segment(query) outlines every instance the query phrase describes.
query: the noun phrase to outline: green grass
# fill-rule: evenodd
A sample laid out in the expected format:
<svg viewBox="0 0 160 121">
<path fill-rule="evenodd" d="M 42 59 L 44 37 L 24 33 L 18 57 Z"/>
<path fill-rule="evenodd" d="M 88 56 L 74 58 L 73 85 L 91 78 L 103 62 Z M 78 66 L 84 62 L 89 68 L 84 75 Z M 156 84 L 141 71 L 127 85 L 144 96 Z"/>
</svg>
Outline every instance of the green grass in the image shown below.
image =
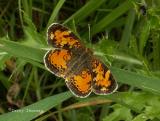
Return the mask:
<svg viewBox="0 0 160 121">
<path fill-rule="evenodd" d="M 138 0 L 134 1 L 130 0 L 118 0 L 114 1 L 108 0 L 56 0 L 52 1 L 20 0 L 16 1 L 10 0 L 8 2 L 2 0 L 0 4 L 0 78 L 0 103 L 1 101 L 0 110 L 0 121 L 16 121 L 27 121 L 34 120 L 39 121 L 43 120 L 74 121 L 78 121 L 82 120 L 89 121 L 117 121 L 121 120 L 128 121 L 146 121 L 151 120 L 156 121 L 160 120 L 160 87 L 160 37 L 159 32 L 160 22 L 160 4 L 159 0 L 148 0 L 144 1 Z M 43 56 L 50 47 L 47 45 L 46 36 L 47 27 L 54 22 L 61 23 L 70 28 L 74 31 L 76 35 L 80 37 L 82 41 L 86 46 L 91 48 L 96 56 L 106 63 L 106 65 L 110 65 L 110 69 L 119 85 L 117 92 L 113 94 L 105 96 L 98 96 L 94 94 L 86 98 L 82 99 L 75 97 L 68 90 L 63 79 L 59 78 L 48 72 L 43 63 Z M 143 5 L 147 6 L 146 14 L 144 16 L 142 9 L 140 9 Z"/>
</svg>

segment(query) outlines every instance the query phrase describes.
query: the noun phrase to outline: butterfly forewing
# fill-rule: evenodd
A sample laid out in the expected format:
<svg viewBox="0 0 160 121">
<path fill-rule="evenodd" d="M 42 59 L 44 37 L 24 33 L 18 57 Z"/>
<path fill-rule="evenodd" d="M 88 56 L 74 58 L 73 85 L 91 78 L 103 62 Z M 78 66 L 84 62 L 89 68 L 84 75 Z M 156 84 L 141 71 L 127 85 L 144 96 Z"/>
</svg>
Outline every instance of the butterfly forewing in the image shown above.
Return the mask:
<svg viewBox="0 0 160 121">
<path fill-rule="evenodd" d="M 53 23 L 48 29 L 47 33 L 48 43 L 49 44 L 56 48 L 64 48 L 68 49 L 73 48 L 77 48 L 81 47 L 81 44 L 77 36 L 66 27 L 65 27 L 60 24 Z"/>
</svg>

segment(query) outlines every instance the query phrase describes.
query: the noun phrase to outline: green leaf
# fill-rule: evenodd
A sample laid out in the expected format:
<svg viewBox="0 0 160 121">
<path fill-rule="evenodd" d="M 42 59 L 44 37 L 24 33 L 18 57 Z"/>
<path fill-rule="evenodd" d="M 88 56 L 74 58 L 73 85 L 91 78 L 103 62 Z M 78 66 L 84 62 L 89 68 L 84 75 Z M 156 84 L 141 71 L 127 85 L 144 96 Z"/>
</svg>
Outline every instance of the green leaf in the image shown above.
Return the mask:
<svg viewBox="0 0 160 121">
<path fill-rule="evenodd" d="M 28 60 L 29 59 L 34 61 L 41 62 L 43 61 L 43 57 L 45 53 L 45 51 L 40 48 L 38 49 L 39 48 L 35 48 L 21 44 L 16 42 L 10 41 L 6 38 L 1 38 L 0 41 L 0 50 L 1 50 L 8 53 L 17 56 L 15 57 L 23 58 Z"/>
<path fill-rule="evenodd" d="M 115 20 L 120 16 L 133 7 L 133 5 L 131 1 L 129 0 L 127 0 L 119 6 L 110 13 L 107 15 L 100 21 L 96 24 L 92 26 L 94 27 L 91 28 L 91 35 L 93 35 L 101 31 L 108 25 Z"/>
<path fill-rule="evenodd" d="M 148 119 L 148 117 L 143 113 L 135 117 L 132 121 L 147 121 Z"/>
<path fill-rule="evenodd" d="M 64 24 L 65 24 L 74 19 L 75 22 L 77 23 L 84 19 L 97 9 L 97 8 L 105 2 L 107 1 L 105 0 L 91 0 L 88 2 L 81 8 L 79 10 L 66 20 L 65 20 Z"/>
<path fill-rule="evenodd" d="M 135 86 L 142 89 L 149 91 L 153 93 L 159 94 L 160 96 L 160 90 L 159 86 L 160 84 L 160 80 L 159 78 L 151 77 L 140 74 L 139 74 L 132 72 L 127 71 L 120 69 L 114 68 L 112 67 L 111 69 L 114 76 L 117 81 L 120 82 L 131 85 L 131 86 Z"/>
<path fill-rule="evenodd" d="M 150 32 L 150 22 L 146 21 L 143 21 L 143 25 L 141 26 L 143 26 L 141 31 L 139 43 L 139 50 L 141 54 L 142 55 L 146 45 Z"/>
<path fill-rule="evenodd" d="M 114 101 L 119 103 L 119 104 L 116 104 L 111 107 L 114 111 L 108 114 L 107 113 L 105 117 L 104 115 L 104 121 L 115 121 L 120 120 L 131 121 L 132 116 L 131 115 L 131 110 L 137 113 L 138 115 L 132 120 L 137 121 L 145 121 L 148 119 L 153 119 L 155 118 L 160 119 L 160 99 L 158 95 L 155 95 L 151 93 L 145 92 L 119 92 L 111 95 L 104 96 L 100 96 L 97 98 L 101 98 L 99 99 L 103 100 L 107 99 L 106 100 L 110 99 Z M 120 103 L 121 105 L 119 105 Z M 144 113 L 141 113 L 142 112 Z"/>
<path fill-rule="evenodd" d="M 136 74 L 138 73 L 131 72 L 116 68 L 112 68 L 112 72 L 115 78 L 118 82 L 120 82 L 131 85 L 131 86 L 135 86 L 139 88 L 144 89 L 153 93 L 155 93 L 160 94 L 160 89 L 159 87 L 160 83 L 160 79 L 154 77 L 150 77 L 140 74 Z M 0 50 L 4 50 L 4 51 L 9 53 L 15 55 L 16 57 L 23 58 L 32 63 L 36 63 L 34 61 L 42 63 L 41 62 L 43 61 L 43 57 L 45 53 L 45 51 L 44 50 L 31 47 L 14 42 L 9 41 L 5 40 L 1 40 L 1 43 Z M 44 66 L 41 67 L 44 68 Z"/>
<path fill-rule="evenodd" d="M 48 22 L 47 27 L 52 23 L 54 22 L 60 10 L 60 9 L 64 3 L 66 1 L 64 0 L 59 0 L 59 1 L 52 12 L 51 16 L 50 17 Z"/>
<path fill-rule="evenodd" d="M 45 112 L 58 105 L 59 104 L 60 104 L 64 101 L 70 98 L 73 95 L 69 92 L 65 92 L 60 94 L 59 94 L 49 97 L 46 98 L 35 103 L 18 110 L 8 109 L 13 112 L 6 113 L 0 116 L 0 121 L 29 121 L 37 117 Z"/>
<path fill-rule="evenodd" d="M 120 44 L 121 48 L 124 49 L 126 48 L 127 50 L 130 39 L 132 31 L 133 26 L 135 19 L 135 11 L 136 10 L 132 9 L 128 12 L 128 16 L 126 21 L 125 28 L 123 31 L 123 32 Z"/>
<path fill-rule="evenodd" d="M 130 121 L 132 119 L 132 115 L 131 114 L 130 109 L 128 109 L 128 108 L 118 104 L 116 105 L 114 105 L 113 109 L 114 107 L 114 112 L 110 113 L 110 115 L 106 115 L 106 117 L 102 120 L 105 121 L 117 121 L 121 120 Z"/>
</svg>

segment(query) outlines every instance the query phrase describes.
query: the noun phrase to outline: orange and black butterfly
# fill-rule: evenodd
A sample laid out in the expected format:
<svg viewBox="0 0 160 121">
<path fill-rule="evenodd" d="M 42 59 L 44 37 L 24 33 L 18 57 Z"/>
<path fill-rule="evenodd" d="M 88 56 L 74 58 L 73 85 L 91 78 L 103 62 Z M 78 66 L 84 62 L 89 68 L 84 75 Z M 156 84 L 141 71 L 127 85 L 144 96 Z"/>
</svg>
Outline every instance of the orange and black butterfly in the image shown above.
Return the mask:
<svg viewBox="0 0 160 121">
<path fill-rule="evenodd" d="M 118 86 L 117 83 L 111 73 L 107 66 L 95 57 L 90 49 L 86 48 L 80 41 L 78 37 L 71 31 L 67 28 L 60 24 L 54 23 L 48 28 L 47 34 L 48 44 L 52 46 L 57 49 L 52 49 L 47 52 L 44 57 L 44 62 L 46 67 L 49 71 L 57 76 L 64 78 L 67 86 L 70 90 L 75 96 L 83 98 L 88 96 L 91 92 L 93 92 L 100 95 L 106 95 L 115 92 Z"/>
</svg>

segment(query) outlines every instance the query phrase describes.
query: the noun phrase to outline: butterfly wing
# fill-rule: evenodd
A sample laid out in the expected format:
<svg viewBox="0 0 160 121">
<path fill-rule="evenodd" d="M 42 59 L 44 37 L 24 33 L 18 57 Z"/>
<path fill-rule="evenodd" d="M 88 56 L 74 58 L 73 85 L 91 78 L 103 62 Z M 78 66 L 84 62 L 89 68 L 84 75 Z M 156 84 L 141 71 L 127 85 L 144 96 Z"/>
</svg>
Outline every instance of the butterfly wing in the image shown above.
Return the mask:
<svg viewBox="0 0 160 121">
<path fill-rule="evenodd" d="M 77 67 L 77 71 L 73 73 L 73 74 L 66 78 L 66 82 L 67 86 L 70 90 L 75 96 L 83 98 L 88 96 L 91 92 L 91 83 L 93 79 L 92 74 L 89 68 L 88 67 L 87 63 L 83 65 L 78 68 Z"/>
<path fill-rule="evenodd" d="M 45 67 L 51 72 L 56 75 L 60 77 L 64 77 L 65 75 L 66 72 L 67 74 L 69 63 L 69 61 L 71 61 L 72 52 L 66 49 L 56 49 L 54 50 L 50 50 L 45 54 L 44 59 Z"/>
<path fill-rule="evenodd" d="M 97 59 L 93 59 L 91 66 L 92 65 L 93 72 L 92 72 L 93 74 L 92 89 L 93 92 L 100 95 L 105 95 L 115 92 L 118 86 L 118 85 L 110 71 L 105 64 L 101 62 L 101 61 Z"/>
<path fill-rule="evenodd" d="M 93 57 L 92 53 L 88 49 L 81 45 L 81 44 L 78 38 L 67 28 L 59 24 L 53 23 L 48 29 L 47 35 L 48 39 L 48 43 L 57 49 L 53 50 L 49 50 L 44 57 L 44 62 L 47 69 L 51 72 L 60 77 L 63 77 L 66 81 L 66 83 L 68 87 L 75 96 L 80 97 L 87 97 L 91 92 L 92 91 L 97 94 L 108 94 L 114 92 L 117 88 L 117 84 L 109 70 L 103 63 L 96 59 L 91 58 Z"/>
<path fill-rule="evenodd" d="M 77 36 L 66 27 L 63 26 L 63 25 L 55 23 L 54 23 L 50 25 L 47 32 L 48 44 L 49 44 L 56 48 L 77 48 L 81 47 L 80 41 L 79 40 Z"/>
<path fill-rule="evenodd" d="M 85 60 L 87 59 L 84 59 L 88 54 L 85 47 L 81 45 L 81 44 L 78 38 L 67 28 L 59 24 L 55 24 L 54 22 L 48 29 L 47 35 L 48 39 L 48 43 L 58 49 L 53 50 L 49 50 L 44 57 L 44 62 L 47 69 L 51 72 L 60 77 L 63 77 L 66 81 L 66 83 L 68 87 L 75 96 L 80 97 L 84 97 L 88 96 L 91 92 L 91 85 L 92 77 L 90 69 L 89 69 L 87 64 L 85 64 Z"/>
<path fill-rule="evenodd" d="M 84 58 L 85 54 L 82 54 L 83 56 L 80 56 L 80 54 L 76 54 L 71 52 L 70 50 L 62 49 L 54 49 L 56 50 L 52 50 L 48 51 L 44 57 L 44 62 L 47 69 L 51 72 L 60 77 L 63 77 L 66 81 L 67 86 L 75 96 L 80 97 L 87 97 L 91 92 L 91 82 L 93 78 L 92 77 L 91 71 L 86 62 L 85 59 L 84 60 L 82 64 L 81 61 L 82 63 L 81 59 L 78 60 L 77 58 L 80 57 L 80 58 Z"/>
</svg>

